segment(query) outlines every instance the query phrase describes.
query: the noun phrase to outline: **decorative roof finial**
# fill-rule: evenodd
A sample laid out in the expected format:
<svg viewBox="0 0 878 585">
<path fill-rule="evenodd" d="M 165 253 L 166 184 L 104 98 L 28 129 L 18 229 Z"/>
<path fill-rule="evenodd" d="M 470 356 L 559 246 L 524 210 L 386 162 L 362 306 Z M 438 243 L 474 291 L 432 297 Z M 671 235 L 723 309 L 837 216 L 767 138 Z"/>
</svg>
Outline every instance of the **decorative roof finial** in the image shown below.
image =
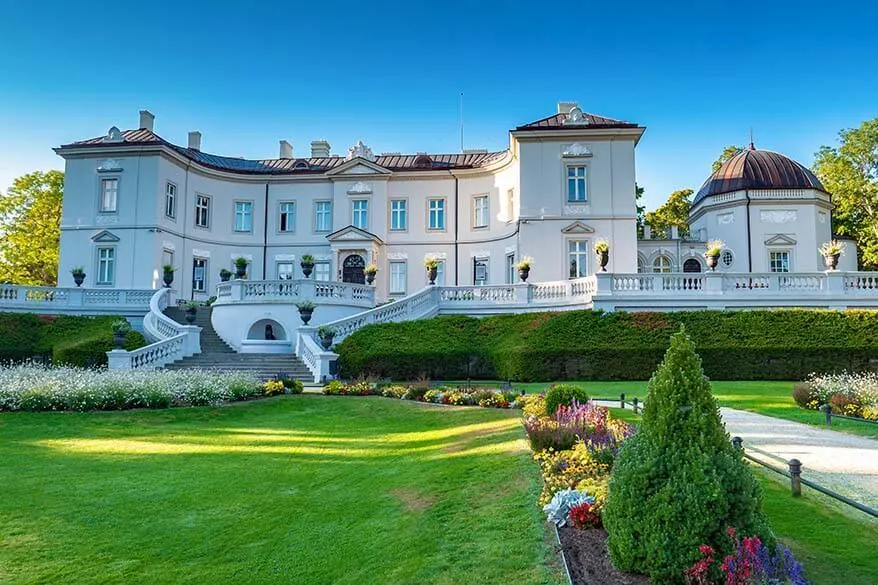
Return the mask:
<svg viewBox="0 0 878 585">
<path fill-rule="evenodd" d="M 754 151 L 752 150 L 756 150 L 755 147 L 752 126 L 750 129 L 750 135 L 749 150 Z"/>
</svg>

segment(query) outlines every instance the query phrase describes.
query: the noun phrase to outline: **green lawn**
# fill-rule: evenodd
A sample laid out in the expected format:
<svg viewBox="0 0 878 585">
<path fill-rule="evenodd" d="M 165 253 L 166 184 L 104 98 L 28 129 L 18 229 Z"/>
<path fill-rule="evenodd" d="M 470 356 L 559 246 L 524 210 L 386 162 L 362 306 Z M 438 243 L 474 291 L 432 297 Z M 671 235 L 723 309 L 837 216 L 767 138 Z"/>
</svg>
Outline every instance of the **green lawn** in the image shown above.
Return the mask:
<svg viewBox="0 0 878 585">
<path fill-rule="evenodd" d="M 331 398 L 304 395 L 223 407 L 116 413 L 17 413 L 0 415 L 0 582 L 25 583 L 345 583 L 361 585 L 371 583 L 559 583 L 559 576 L 537 501 L 539 474 L 527 448 L 517 412 L 474 408 L 447 408 L 379 398 Z"/>
<path fill-rule="evenodd" d="M 820 412 L 803 409 L 797 406 L 792 398 L 793 382 L 765 381 L 711 381 L 713 391 L 720 405 L 827 428 L 824 415 Z M 605 398 L 617 398 L 623 392 L 628 400 L 636 396 L 641 401 L 647 396 L 647 381 L 610 381 L 606 382 L 588 381 L 572 382 L 585 387 L 590 396 Z M 861 423 L 834 418 L 831 429 L 874 438 L 878 438 L 878 424 Z M 542 392 L 550 383 L 516 383 L 513 387 L 530 392 Z"/>
</svg>

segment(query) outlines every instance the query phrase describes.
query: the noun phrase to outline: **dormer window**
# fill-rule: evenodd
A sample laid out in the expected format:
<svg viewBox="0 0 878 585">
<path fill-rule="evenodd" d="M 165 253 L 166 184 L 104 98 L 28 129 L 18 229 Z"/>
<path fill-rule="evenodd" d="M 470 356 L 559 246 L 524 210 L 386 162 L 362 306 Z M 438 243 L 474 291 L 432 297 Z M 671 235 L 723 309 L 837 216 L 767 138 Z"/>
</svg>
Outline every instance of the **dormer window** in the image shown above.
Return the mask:
<svg viewBox="0 0 878 585">
<path fill-rule="evenodd" d="M 308 162 L 304 160 L 299 160 L 294 164 L 293 169 L 296 170 L 306 170 L 310 169 L 310 166 Z"/>
<path fill-rule="evenodd" d="M 425 154 L 420 154 L 415 158 L 414 163 L 415 168 L 427 169 L 432 168 L 433 164 L 432 158 Z"/>
</svg>

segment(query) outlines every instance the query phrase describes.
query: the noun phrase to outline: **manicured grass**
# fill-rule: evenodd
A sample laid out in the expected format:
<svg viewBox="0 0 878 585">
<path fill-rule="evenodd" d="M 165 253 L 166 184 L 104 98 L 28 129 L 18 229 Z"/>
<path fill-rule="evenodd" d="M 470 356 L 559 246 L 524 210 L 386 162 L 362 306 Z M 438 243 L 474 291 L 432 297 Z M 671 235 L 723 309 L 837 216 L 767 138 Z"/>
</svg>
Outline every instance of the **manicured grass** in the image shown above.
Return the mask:
<svg viewBox="0 0 878 585">
<path fill-rule="evenodd" d="M 797 558 L 805 566 L 806 576 L 813 585 L 873 585 L 878 582 L 878 557 L 875 553 L 875 544 L 878 540 L 878 521 L 872 520 L 868 516 L 834 501 L 804 486 L 802 497 L 794 498 L 790 495 L 788 480 L 764 469 L 755 469 L 755 473 L 762 484 L 764 496 L 763 505 L 773 529 L 783 543 L 789 546 Z"/>
<path fill-rule="evenodd" d="M 442 407 L 378 398 L 332 398 L 302 395 L 223 407 L 116 413 L 14 413 L 0 415 L 0 582 L 128 583 L 407 583 L 558 583 L 559 576 L 537 501 L 539 475 L 527 448 L 517 411 Z"/>
<path fill-rule="evenodd" d="M 801 408 L 792 400 L 792 389 L 795 382 L 767 381 L 711 381 L 713 392 L 721 406 L 744 410 L 826 428 L 824 415 L 819 412 Z M 647 395 L 647 381 L 580 381 L 571 383 L 583 386 L 592 397 L 617 399 L 621 393 L 625 393 L 627 401 L 635 397 L 642 401 Z M 862 423 L 835 418 L 830 429 L 878 439 L 878 424 Z M 514 383 L 514 388 L 532 392 L 542 392 L 550 383 Z"/>
</svg>

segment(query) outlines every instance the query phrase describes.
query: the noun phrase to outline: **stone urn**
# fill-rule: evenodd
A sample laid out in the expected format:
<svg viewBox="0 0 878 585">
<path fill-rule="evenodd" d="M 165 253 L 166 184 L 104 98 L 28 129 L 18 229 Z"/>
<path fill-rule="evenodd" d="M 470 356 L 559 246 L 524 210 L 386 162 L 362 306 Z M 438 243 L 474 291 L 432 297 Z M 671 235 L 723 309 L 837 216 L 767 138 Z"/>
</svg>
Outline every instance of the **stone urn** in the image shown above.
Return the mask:
<svg viewBox="0 0 878 585">
<path fill-rule="evenodd" d="M 435 281 L 437 277 L 438 273 L 437 267 L 428 267 L 427 270 L 427 274 L 429 281 L 429 285 L 435 285 Z"/>
<path fill-rule="evenodd" d="M 86 275 L 85 273 L 73 273 L 73 277 L 75 284 L 77 287 L 81 287 L 84 282 Z"/>
<path fill-rule="evenodd" d="M 829 254 L 824 256 L 824 262 L 827 269 L 831 271 L 835 271 L 839 262 L 840 254 Z"/>
<path fill-rule="evenodd" d="M 114 332 L 113 338 L 115 349 L 124 349 L 127 333 L 123 332 Z"/>
<path fill-rule="evenodd" d="M 522 268 L 518 270 L 518 274 L 520 279 L 522 282 L 526 282 L 529 277 L 530 270 L 529 266 L 528 268 Z"/>
<path fill-rule="evenodd" d="M 331 348 L 335 336 L 335 332 L 323 332 L 319 337 L 322 348 L 327 351 Z"/>
<path fill-rule="evenodd" d="M 246 265 L 242 266 L 238 265 L 236 265 L 235 272 L 235 278 L 241 280 L 239 279 L 244 279 L 246 276 Z"/>
<path fill-rule="evenodd" d="M 309 278 L 313 271 L 314 267 L 314 262 L 301 262 L 300 265 L 303 274 L 305 278 Z"/>
<path fill-rule="evenodd" d="M 605 250 L 598 253 L 598 261 L 600 268 L 600 272 L 606 272 L 606 267 L 608 263 L 609 257 L 609 251 Z"/>
<path fill-rule="evenodd" d="M 708 267 L 711 271 L 715 271 L 718 264 L 719 255 L 706 255 L 705 253 L 704 257 L 706 261 Z"/>
<path fill-rule="evenodd" d="M 192 324 L 195 322 L 197 314 L 197 307 L 187 307 L 185 310 L 184 316 L 187 323 Z"/>
<path fill-rule="evenodd" d="M 298 308 L 300 316 L 302 320 L 303 324 L 307 325 L 313 317 L 314 307 L 300 307 Z"/>
<path fill-rule="evenodd" d="M 373 272 L 366 272 L 365 275 L 366 283 L 370 285 L 372 285 L 375 279 L 376 274 Z"/>
<path fill-rule="evenodd" d="M 174 271 L 163 270 L 163 281 L 166 288 L 170 288 L 172 283 L 174 279 Z"/>
<path fill-rule="evenodd" d="M 231 271 L 226 270 L 222 270 L 219 275 L 222 282 L 227 282 L 231 279 L 232 273 Z"/>
</svg>

